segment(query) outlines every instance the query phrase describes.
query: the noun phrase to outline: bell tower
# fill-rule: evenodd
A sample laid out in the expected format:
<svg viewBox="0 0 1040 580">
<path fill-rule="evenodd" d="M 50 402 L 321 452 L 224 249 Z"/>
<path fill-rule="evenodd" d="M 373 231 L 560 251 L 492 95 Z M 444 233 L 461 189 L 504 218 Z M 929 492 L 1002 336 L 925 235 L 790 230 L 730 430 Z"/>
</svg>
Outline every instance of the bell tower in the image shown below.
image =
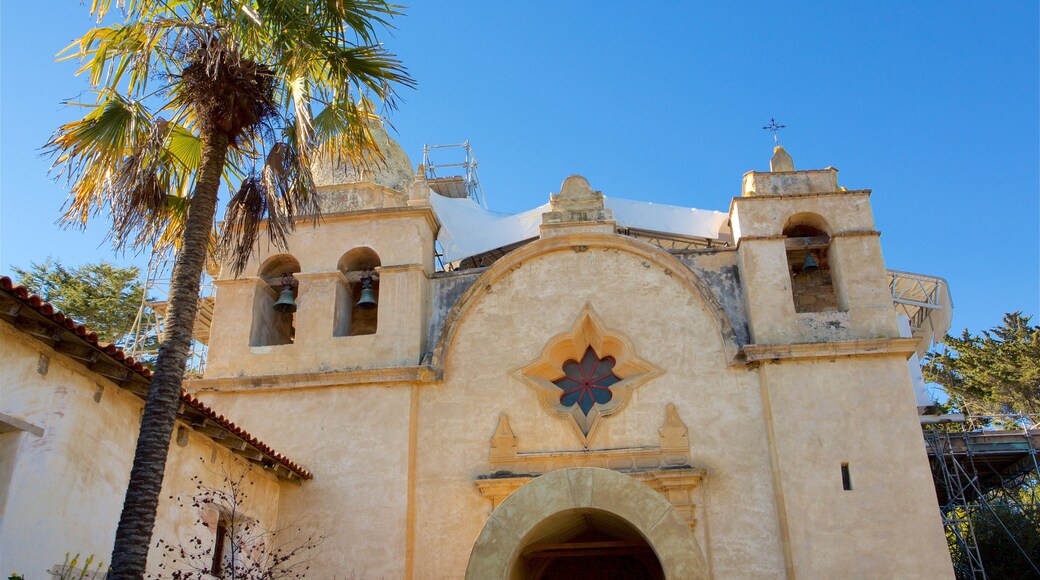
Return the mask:
<svg viewBox="0 0 1040 580">
<path fill-rule="evenodd" d="M 284 253 L 262 242 L 238 279 L 230 276 L 226 267 L 215 280 L 216 298 L 206 376 L 207 380 L 248 375 L 289 375 L 418 365 L 426 346 L 425 328 L 429 314 L 429 277 L 434 270 L 434 241 L 439 224 L 428 201 L 429 191 L 421 172 L 416 173 L 403 149 L 378 124 L 369 127 L 382 155 L 354 164 L 325 159 L 316 164 L 314 174 L 322 214 L 318 224 L 300 223 L 288 239 L 288 248 Z"/>
<path fill-rule="evenodd" d="M 850 190 L 839 186 L 837 168 L 795 171 L 791 156 L 780 146 L 776 147 L 769 172 L 749 172 L 744 175 L 742 195 L 731 204 L 731 220 L 744 286 L 752 341 L 757 344 L 777 344 L 900 337 L 879 243 L 869 202 L 870 190 Z"/>
<path fill-rule="evenodd" d="M 920 564 L 907 546 L 927 546 L 929 554 L 944 554 L 944 542 L 924 450 L 907 360 L 914 353 L 916 339 L 901 338 L 869 201 L 871 191 L 839 187 L 837 169 L 795 170 L 791 156 L 777 145 L 769 172 L 748 172 L 744 176 L 741 196 L 732 201 L 730 215 L 751 340 L 742 350 L 748 366 L 758 374 L 777 520 L 788 578 L 826 578 L 848 575 L 847 563 L 868 561 L 884 553 L 892 570 L 911 570 Z"/>
</svg>

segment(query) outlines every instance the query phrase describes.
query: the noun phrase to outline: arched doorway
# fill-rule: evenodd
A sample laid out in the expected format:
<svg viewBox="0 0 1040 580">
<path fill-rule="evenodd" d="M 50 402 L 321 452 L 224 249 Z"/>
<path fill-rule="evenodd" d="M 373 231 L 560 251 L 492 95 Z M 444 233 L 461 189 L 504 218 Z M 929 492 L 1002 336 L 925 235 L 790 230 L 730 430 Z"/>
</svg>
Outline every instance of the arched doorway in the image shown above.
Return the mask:
<svg viewBox="0 0 1040 580">
<path fill-rule="evenodd" d="M 510 576 L 533 580 L 595 580 L 607 578 L 614 580 L 664 580 L 664 573 L 654 550 L 635 528 L 614 514 L 597 510 L 575 510 L 556 514 L 544 520 L 531 531 Z"/>
<path fill-rule="evenodd" d="M 512 493 L 490 515 L 472 549 L 466 573 L 466 580 L 490 580 L 616 578 L 657 578 L 671 580 L 698 580 L 707 578 L 707 570 L 701 550 L 686 522 L 666 499 L 643 483 L 622 473 L 600 468 L 571 468 L 552 472 L 535 478 Z"/>
</svg>

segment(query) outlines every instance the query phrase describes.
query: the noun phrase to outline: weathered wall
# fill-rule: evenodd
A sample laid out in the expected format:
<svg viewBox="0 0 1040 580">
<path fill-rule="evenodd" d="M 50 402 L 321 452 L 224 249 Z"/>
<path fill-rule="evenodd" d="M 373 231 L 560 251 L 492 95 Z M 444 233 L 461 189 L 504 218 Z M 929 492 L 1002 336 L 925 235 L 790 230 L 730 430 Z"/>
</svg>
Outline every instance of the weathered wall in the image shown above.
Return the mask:
<svg viewBox="0 0 1040 580">
<path fill-rule="evenodd" d="M 29 433 L 8 433 L 0 436 L 0 471 L 12 467 L 10 481 L 0 493 L 2 520 L 0 524 L 0 574 L 22 573 L 28 578 L 43 578 L 48 569 L 63 562 L 66 552 L 82 553 L 81 561 L 90 554 L 108 563 L 133 457 L 143 401 L 5 323 L 0 323 L 0 386 L 3 392 L 0 411 L 44 429 L 41 438 Z M 193 531 L 205 539 L 213 537 L 210 530 L 193 528 L 197 514 L 177 508 L 168 501 L 169 496 L 192 495 L 196 491 L 190 477 L 198 474 L 207 485 L 219 485 L 218 466 L 227 465 L 233 470 L 242 469 L 243 463 L 205 437 L 191 432 L 185 447 L 172 443 L 154 537 L 184 542 Z M 279 485 L 275 477 L 258 470 L 251 474 L 250 497 L 256 501 L 255 517 L 269 527 L 277 517 Z M 50 359 L 46 376 L 36 372 L 41 352 Z M 160 560 L 154 548 L 149 563 L 154 572 Z M 94 397 L 99 385 L 103 388 L 99 402 Z"/>
<path fill-rule="evenodd" d="M 258 296 L 272 296 L 264 283 L 256 276 L 262 263 L 278 253 L 273 247 L 260 246 L 264 249 L 247 264 L 242 278 L 222 277 L 216 281 L 216 301 L 207 366 L 207 377 L 234 377 L 397 366 L 417 365 L 425 351 L 429 308 L 427 277 L 433 268 L 433 218 L 428 207 L 394 208 L 379 216 L 363 212 L 326 217 L 320 229 L 301 225 L 289 239 L 289 253 L 299 262 L 302 271 L 295 275 L 299 284 L 296 292 L 295 339 L 292 344 L 252 346 L 250 336 L 258 336 L 255 325 L 272 324 L 271 300 L 257 300 Z M 337 270 L 341 257 L 354 248 L 371 248 L 379 257 L 378 331 L 374 334 L 359 336 L 335 336 L 338 304 L 348 294 L 338 290 L 342 282 L 342 274 Z"/>
<path fill-rule="evenodd" d="M 692 250 L 674 254 L 687 268 L 704 281 L 706 286 L 721 306 L 732 324 L 737 344 L 741 346 L 750 342 L 750 338 L 744 300 L 744 292 L 737 263 L 737 253 L 733 248 Z"/>
<path fill-rule="evenodd" d="M 475 268 L 454 272 L 437 273 L 430 279 L 431 313 L 429 327 L 427 334 L 427 344 L 430 349 L 436 344 L 444 323 L 451 310 L 469 287 L 476 281 L 487 268 Z"/>
<path fill-rule="evenodd" d="M 775 436 L 780 492 L 787 511 L 791 546 L 791 562 L 798 578 L 837 578 L 851 575 L 879 578 L 950 578 L 952 571 L 947 550 L 906 364 L 899 356 L 764 363 L 760 369 L 764 396 L 768 401 L 770 421 Z M 848 463 L 853 488 L 849 491 L 843 490 L 841 464 Z"/>
<path fill-rule="evenodd" d="M 295 522 L 326 537 L 319 558 L 311 563 L 311 578 L 350 578 L 352 573 L 368 578 L 402 578 L 406 533 L 409 415 L 412 386 L 405 384 L 382 386 L 331 386 L 318 389 L 254 388 L 245 391 L 205 393 L 199 396 L 242 423 L 257 426 L 252 433 L 312 471 L 316 477 L 301 486 L 286 485 L 280 501 L 279 526 Z"/>
<path fill-rule="evenodd" d="M 863 339 L 899 337 L 890 295 L 886 282 L 884 262 L 869 203 L 869 191 L 843 191 L 826 194 L 776 195 L 735 198 L 731 214 L 738 242 L 738 256 L 752 341 L 759 344 L 807 343 L 836 339 Z M 809 215 L 825 224 L 824 229 L 831 238 L 828 260 L 839 313 L 823 313 L 827 325 L 813 324 L 819 319 L 817 313 L 796 313 L 783 230 L 790 219 L 802 215 Z"/>
<path fill-rule="evenodd" d="M 708 469 L 702 504 L 698 508 L 697 534 L 717 577 L 773 578 L 783 566 L 770 481 L 767 448 L 756 373 L 728 363 L 719 329 L 700 295 L 662 268 L 624 250 L 594 247 L 578 252 L 568 249 L 522 260 L 522 265 L 484 288 L 484 278 L 476 283 L 483 288 L 464 314 L 448 353 L 443 385 L 420 390 L 417 461 L 415 577 L 432 579 L 462 577 L 471 547 L 491 510 L 491 502 L 479 494 L 472 480 L 488 472 L 488 447 L 501 413 L 507 414 L 522 452 L 582 449 L 568 423 L 543 411 L 533 390 L 509 374 L 538 356 L 546 342 L 571 326 L 586 302 L 592 305 L 606 326 L 629 337 L 637 354 L 665 371 L 663 375 L 638 388 L 627 408 L 604 421 L 591 443 L 593 449 L 656 445 L 667 405 L 672 402 L 689 430 L 692 465 Z"/>
<path fill-rule="evenodd" d="M 472 547 L 494 506 L 474 482 L 490 473 L 489 444 L 504 414 L 523 453 L 584 453 L 583 440 L 568 420 L 552 413 L 517 371 L 540 357 L 553 338 L 572 329 L 586 307 L 655 371 L 618 413 L 604 418 L 588 437 L 589 455 L 605 450 L 656 448 L 670 404 L 688 429 L 690 466 L 707 470 L 693 494 L 696 541 L 712 578 L 836 577 L 855 573 L 873 577 L 948 577 L 951 571 L 931 488 L 890 296 L 884 282 L 884 265 L 866 191 L 838 191 L 833 170 L 793 179 L 763 180 L 769 192 L 790 180 L 797 192 L 737 198 L 730 212 L 738 248 L 683 252 L 678 257 L 629 237 L 611 235 L 612 222 L 543 225 L 543 238 L 511 252 L 485 271 L 432 274 L 433 229 L 418 207 L 342 215 L 320 230 L 301 229 L 290 243 L 301 264 L 297 344 L 250 349 L 243 325 L 256 281 L 220 280 L 209 370 L 200 395 L 245 424 L 260 426 L 257 434 L 313 471 L 316 479 L 281 495 L 280 523 L 301 519 L 328 537 L 329 548 L 315 564 L 316 574 L 435 579 L 463 577 Z M 817 217 L 831 238 L 828 255 L 837 311 L 797 313 L 782 231 L 793 216 Z M 349 248 L 371 246 L 381 256 L 379 329 L 374 336 L 333 337 L 339 273 L 329 269 Z M 841 490 L 841 463 L 850 465 L 855 488 Z M 756 348 L 779 352 L 747 365 Z"/>
<path fill-rule="evenodd" d="M 589 443 L 592 450 L 657 446 L 667 406 L 673 404 L 689 431 L 691 466 L 707 468 L 704 482 L 695 490 L 695 535 L 713 577 L 776 578 L 787 566 L 800 577 L 832 577 L 852 569 L 878 576 L 943 577 L 950 572 L 903 362 L 897 354 L 806 362 L 787 360 L 748 366 L 728 355 L 735 343 L 749 340 L 742 307 L 746 300 L 738 271 L 738 251 L 705 252 L 676 259 L 660 250 L 623 237 L 565 235 L 530 244 L 480 274 L 436 279 L 431 292 L 433 322 L 450 326 L 433 336 L 446 338 L 443 379 L 415 384 L 375 373 L 356 386 L 325 385 L 297 386 L 291 376 L 270 384 L 216 382 L 202 396 L 241 421 L 264 426 L 257 434 L 313 470 L 316 480 L 286 490 L 281 501 L 281 521 L 303 519 L 330 538 L 316 569 L 324 576 L 358 571 L 374 577 L 401 577 L 410 565 L 415 579 L 462 577 L 473 545 L 492 510 L 492 502 L 480 494 L 473 480 L 489 473 L 489 443 L 502 414 L 507 415 L 521 453 L 575 451 L 583 449 L 570 424 L 540 406 L 537 394 L 512 373 L 538 357 L 546 343 L 571 327 L 584 306 L 590 305 L 608 329 L 628 337 L 637 355 L 665 372 L 637 388 L 627 408 L 603 421 Z M 796 341 L 808 331 L 821 340 L 847 340 L 844 330 L 831 333 L 825 315 L 802 315 L 785 328 L 774 324 L 780 339 Z M 840 463 L 851 465 L 855 490 L 841 491 Z M 677 268 L 687 268 L 701 278 L 701 285 L 689 283 Z M 720 331 L 720 319 L 732 322 L 732 336 Z M 785 266 L 775 272 L 781 282 L 790 279 Z"/>
</svg>

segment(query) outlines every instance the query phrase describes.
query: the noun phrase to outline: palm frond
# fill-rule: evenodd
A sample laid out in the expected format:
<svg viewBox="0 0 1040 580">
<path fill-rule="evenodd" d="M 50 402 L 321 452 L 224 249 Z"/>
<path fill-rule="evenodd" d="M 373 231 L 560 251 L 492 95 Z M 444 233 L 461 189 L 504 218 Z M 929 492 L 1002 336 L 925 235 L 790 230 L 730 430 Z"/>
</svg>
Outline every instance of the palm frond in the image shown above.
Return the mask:
<svg viewBox="0 0 1040 580">
<path fill-rule="evenodd" d="M 223 254 L 234 254 L 240 265 L 265 228 L 273 244 L 282 245 L 299 217 L 318 217 L 318 203 L 310 167 L 317 159 L 366 166 L 384 160 L 371 128 L 380 122 L 376 103 L 393 109 L 396 88 L 415 86 L 399 61 L 377 42 L 377 30 L 389 28 L 400 7 L 377 0 L 93 0 L 89 8 L 99 23 L 117 6 L 127 17 L 123 23 L 95 27 L 59 54 L 60 59 L 75 59 L 96 90 L 97 100 L 80 121 L 61 126 L 44 150 L 55 157 L 55 174 L 68 179 L 71 191 L 62 223 L 80 226 L 103 211 L 113 211 L 111 239 L 118 245 L 173 247 L 190 204 L 202 152 L 200 134 L 214 129 L 227 135 L 230 143 L 222 178 L 234 193 L 219 246 Z M 157 91 L 147 87 L 157 80 L 162 82 Z M 153 113 L 142 103 L 156 101 Z"/>
<path fill-rule="evenodd" d="M 56 157 L 54 168 L 70 182 L 70 193 L 61 222 L 67 226 L 84 226 L 88 220 L 104 210 L 112 215 L 111 238 L 117 247 L 161 244 L 178 230 L 177 212 L 171 211 L 171 199 L 185 195 L 198 162 L 176 156 L 170 149 L 170 135 L 183 129 L 163 119 L 153 117 L 140 102 L 129 100 L 111 90 L 99 91 L 97 105 L 82 105 L 90 109 L 83 119 L 61 126 L 44 148 L 45 153 Z"/>
</svg>

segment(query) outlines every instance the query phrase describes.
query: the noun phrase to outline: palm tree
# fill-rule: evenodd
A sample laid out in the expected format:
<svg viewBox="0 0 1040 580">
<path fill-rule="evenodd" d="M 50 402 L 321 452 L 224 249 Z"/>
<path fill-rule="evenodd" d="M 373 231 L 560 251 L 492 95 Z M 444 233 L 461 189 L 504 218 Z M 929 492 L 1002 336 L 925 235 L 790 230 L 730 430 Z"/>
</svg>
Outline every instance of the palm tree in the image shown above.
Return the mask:
<svg viewBox="0 0 1040 580">
<path fill-rule="evenodd" d="M 202 270 L 213 249 L 240 274 L 262 230 L 280 247 L 298 217 L 318 217 L 310 164 L 317 156 L 338 161 L 380 158 L 368 126 L 379 121 L 375 105 L 393 108 L 396 88 L 415 85 L 398 60 L 376 41 L 377 29 L 388 28 L 398 8 L 379 0 L 116 0 L 124 18 L 119 24 L 103 25 L 113 0 L 93 0 L 91 11 L 99 24 L 62 53 L 83 64 L 77 73 L 88 73 L 96 98 L 82 119 L 60 127 L 44 148 L 56 157 L 57 174 L 68 179 L 71 191 L 63 222 L 80 226 L 103 212 L 111 217 L 111 237 L 116 246 L 175 252 L 165 332 L 146 400 L 137 447 L 112 556 L 111 578 L 143 578 L 195 317 Z M 215 237 L 213 227 L 221 181 L 242 183 L 229 201 L 223 231 Z"/>
</svg>

